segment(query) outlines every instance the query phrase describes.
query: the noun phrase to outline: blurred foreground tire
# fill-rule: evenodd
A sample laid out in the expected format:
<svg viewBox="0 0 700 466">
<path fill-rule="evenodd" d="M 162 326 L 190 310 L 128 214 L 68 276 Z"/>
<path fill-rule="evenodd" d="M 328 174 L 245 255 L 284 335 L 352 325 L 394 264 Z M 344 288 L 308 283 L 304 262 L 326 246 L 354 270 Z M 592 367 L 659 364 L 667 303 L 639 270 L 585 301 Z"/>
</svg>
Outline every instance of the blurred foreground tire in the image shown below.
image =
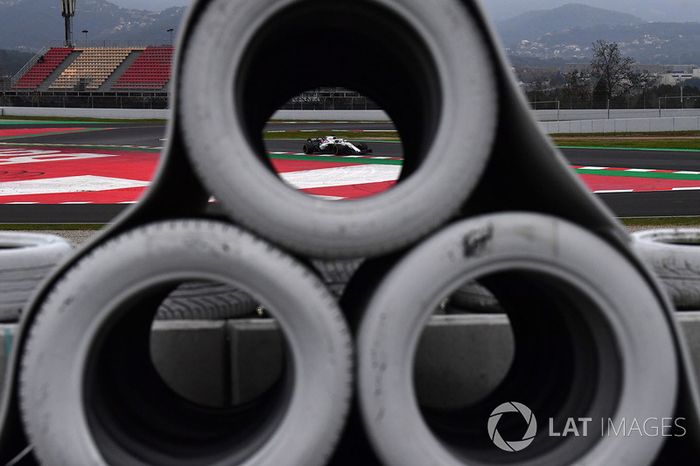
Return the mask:
<svg viewBox="0 0 700 466">
<path fill-rule="evenodd" d="M 495 464 L 540 465 L 587 464 L 651 464 L 666 438 L 606 434 L 607 418 L 619 426 L 620 422 L 672 416 L 677 395 L 678 375 L 672 332 L 659 303 L 646 281 L 626 258 L 596 236 L 572 224 L 542 215 L 514 213 L 480 217 L 453 225 L 415 248 L 392 269 L 372 296 L 357 338 L 359 402 L 370 440 L 387 466 Z M 421 406 L 413 385 L 414 360 L 421 332 L 437 305 L 463 283 L 477 280 L 487 285 L 508 313 L 515 341 L 515 355 L 504 381 L 491 393 L 473 405 L 442 411 Z M 489 435 L 487 424 L 498 406 L 514 406 L 512 402 L 521 403 L 536 417 L 536 425 L 524 423 L 520 412 L 497 417 L 497 435 L 513 450 L 501 451 Z M 592 418 L 586 436 L 549 437 L 548 429 L 561 433 L 569 418 Z M 600 267 L 600 257 L 605 257 L 605 267 Z"/>
<path fill-rule="evenodd" d="M 19 318 L 23 308 L 38 286 L 51 270 L 65 257 L 71 252 L 71 245 L 65 240 L 59 237 L 51 235 L 8 232 L 2 232 L 0 236 L 0 322 L 16 322 Z"/>
<path fill-rule="evenodd" d="M 351 347 L 346 327 L 335 302 L 315 275 L 275 248 L 235 228 L 218 223 L 192 220 L 161 223 L 139 228 L 107 242 L 85 257 L 59 282 L 39 311 L 27 342 L 20 377 L 20 405 L 27 433 L 38 459 L 46 465 L 238 465 L 321 465 L 329 458 L 347 413 L 351 382 Z M 204 280 L 223 283 L 248 291 L 275 317 L 286 340 L 286 374 L 267 392 L 245 405 L 218 409 L 195 404 L 175 394 L 158 376 L 150 359 L 149 341 L 152 319 L 160 302 L 178 283 Z"/>
<path fill-rule="evenodd" d="M 184 144 L 197 172 L 231 218 L 262 236 L 289 249 L 318 258 L 353 258 L 375 256 L 403 247 L 435 230 L 458 211 L 477 183 L 490 154 L 496 128 L 498 97 L 486 41 L 466 5 L 456 0 L 421 0 L 325 1 L 212 0 L 196 18 L 182 54 L 178 85 Z M 382 194 L 348 202 L 331 202 L 305 195 L 283 182 L 272 169 L 261 135 L 268 120 L 286 101 L 302 92 L 331 82 L 363 93 L 383 107 L 395 123 L 406 151 L 399 184 Z M 363 66 L 323 67 L 310 73 L 299 73 L 297 64 L 300 57 L 332 56 L 335 63 L 363 63 Z M 314 28 L 300 28 L 299 24 L 314 24 Z"/>
<path fill-rule="evenodd" d="M 677 310 L 700 310 L 700 229 L 685 228 L 683 229 L 660 229 L 637 232 L 633 234 L 635 248 L 662 281 Z"/>
</svg>

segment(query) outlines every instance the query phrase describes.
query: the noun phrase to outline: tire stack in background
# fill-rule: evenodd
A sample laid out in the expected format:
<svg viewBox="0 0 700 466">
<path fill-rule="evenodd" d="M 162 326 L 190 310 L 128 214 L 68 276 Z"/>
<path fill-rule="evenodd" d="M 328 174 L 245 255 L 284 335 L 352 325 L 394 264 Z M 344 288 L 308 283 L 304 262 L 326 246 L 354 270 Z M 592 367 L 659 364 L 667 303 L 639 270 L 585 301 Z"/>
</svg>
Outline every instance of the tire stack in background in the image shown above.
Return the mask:
<svg viewBox="0 0 700 466">
<path fill-rule="evenodd" d="M 13 383 L 3 402 L 2 459 L 14 458 L 29 443 L 32 455 L 43 464 L 274 465 L 367 464 L 373 460 L 387 465 L 466 464 L 650 464 L 657 458 L 683 457 L 697 440 L 697 393 L 683 341 L 661 288 L 635 255 L 624 232 L 572 174 L 533 122 L 476 2 L 453 0 L 294 1 L 290 0 L 201 0 L 193 5 L 181 35 L 174 90 L 176 94 L 166 153 L 156 181 L 143 201 L 57 272 L 37 295 L 24 318 L 11 375 Z M 150 324 L 164 299 L 176 288 L 192 282 L 216 284 L 243 291 L 275 319 L 283 336 L 286 356 L 280 379 L 256 398 L 230 409 L 200 406 L 178 396 L 161 380 L 149 357 Z M 381 195 L 350 202 L 329 202 L 294 191 L 277 177 L 266 159 L 261 133 L 269 117 L 292 96 L 319 85 L 353 88 L 380 104 L 393 119 L 405 146 L 405 160 L 399 184 Z M 420 404 L 414 385 L 414 360 L 423 329 L 437 310 L 462 302 L 464 293 L 494 298 L 509 318 L 515 343 L 513 361 L 502 382 L 491 393 L 469 405 L 438 409 Z M 676 415 L 688 419 L 686 442 L 669 443 L 668 437 L 607 436 L 601 423 L 593 422 L 586 437 L 548 437 L 547 427 L 563 431 L 569 418 L 622 419 L 672 418 Z M 514 402 L 527 406 L 540 421 L 536 436 L 519 452 L 496 448 L 486 424 L 497 405 Z M 363 260 L 346 287 L 327 287 L 336 260 L 355 265 Z M 520 440 L 522 425 L 503 417 L 497 432 L 502 439 Z M 312 57 L 331 57 L 338 66 L 299 70 Z M 212 194 L 222 211 L 215 215 L 207 205 Z"/>
</svg>

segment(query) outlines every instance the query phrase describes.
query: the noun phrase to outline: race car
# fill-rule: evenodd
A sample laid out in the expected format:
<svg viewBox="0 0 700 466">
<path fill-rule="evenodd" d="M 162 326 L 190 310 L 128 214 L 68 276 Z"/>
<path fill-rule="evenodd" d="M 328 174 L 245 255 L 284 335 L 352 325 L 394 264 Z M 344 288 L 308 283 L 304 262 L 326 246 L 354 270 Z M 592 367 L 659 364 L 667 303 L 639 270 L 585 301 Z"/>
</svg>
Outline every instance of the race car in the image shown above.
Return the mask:
<svg viewBox="0 0 700 466">
<path fill-rule="evenodd" d="M 361 155 L 373 153 L 372 152 L 365 143 L 353 143 L 347 140 L 333 136 L 327 136 L 323 138 L 307 139 L 303 147 L 304 154 L 324 154 L 347 155 Z"/>
</svg>

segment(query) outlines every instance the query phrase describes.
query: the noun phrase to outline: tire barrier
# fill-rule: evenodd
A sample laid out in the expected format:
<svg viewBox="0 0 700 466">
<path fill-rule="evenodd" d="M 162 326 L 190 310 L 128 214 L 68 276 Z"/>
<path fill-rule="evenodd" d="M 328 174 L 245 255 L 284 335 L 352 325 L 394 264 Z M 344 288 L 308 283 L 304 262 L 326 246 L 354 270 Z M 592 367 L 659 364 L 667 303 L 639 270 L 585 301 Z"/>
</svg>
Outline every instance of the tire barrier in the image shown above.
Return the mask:
<svg viewBox="0 0 700 466">
<path fill-rule="evenodd" d="M 472 282 L 464 285 L 453 292 L 447 300 L 444 307 L 447 314 L 471 313 L 503 313 L 504 311 L 500 304 L 493 294 L 486 288 L 482 285 L 476 282 Z"/>
<path fill-rule="evenodd" d="M 239 1 L 217 0 L 208 2 L 186 44 L 179 85 L 184 144 L 198 173 L 232 219 L 274 242 L 301 253 L 323 258 L 350 258 L 377 255 L 399 249 L 434 230 L 454 214 L 473 189 L 487 161 L 496 127 L 496 89 L 490 77 L 492 65 L 477 25 L 457 0 L 440 1 L 440 7 L 418 0 L 376 0 L 359 8 L 353 2 L 293 1 Z M 381 105 L 393 119 L 406 147 L 402 180 L 387 193 L 351 202 L 323 202 L 289 188 L 272 172 L 266 160 L 261 134 L 270 116 L 292 96 L 330 82 L 361 91 Z M 312 72 L 298 72 L 302 53 L 307 57 L 333 57 L 333 62 L 349 64 L 339 72 L 336 66 L 319 66 Z M 299 28 L 299 24 L 314 24 L 313 28 Z"/>
<path fill-rule="evenodd" d="M 379 285 L 365 311 L 358 337 L 358 394 L 365 422 L 374 446 L 386 465 L 531 464 L 619 464 L 625 461 L 640 465 L 655 457 L 664 439 L 606 436 L 599 421 L 591 425 L 587 437 L 565 439 L 538 435 L 527 449 L 527 456 L 518 463 L 511 453 L 496 448 L 485 427 L 490 412 L 502 402 L 518 400 L 540 419 L 554 418 L 551 429 L 561 433 L 568 418 L 612 419 L 617 426 L 621 419 L 672 417 L 676 399 L 677 372 L 672 334 L 645 279 L 619 252 L 591 233 L 566 222 L 541 215 L 509 213 L 482 217 L 458 223 L 429 239 L 403 258 Z M 421 409 L 410 382 L 414 368 L 413 359 L 421 332 L 438 303 L 464 280 L 484 279 L 508 312 L 516 344 L 512 365 L 504 381 L 480 403 L 447 411 Z M 499 426 L 501 437 L 518 440 L 518 425 Z M 600 269 L 597 254 L 606 256 L 606 268 Z M 432 277 L 420 287 L 413 286 L 423 276 Z M 466 249 L 465 237 L 475 242 Z"/>
<path fill-rule="evenodd" d="M 170 221 L 138 228 L 101 246 L 72 267 L 44 303 L 26 344 L 20 388 L 22 414 L 29 437 L 42 464 L 270 464 L 320 464 L 329 456 L 344 421 L 350 395 L 350 342 L 336 303 L 314 275 L 285 254 L 233 227 L 206 221 Z M 187 280 L 213 280 L 250 291 L 276 317 L 285 337 L 288 354 L 288 374 L 271 393 L 231 410 L 206 410 L 173 394 L 156 374 L 148 356 L 150 329 L 156 304 L 172 285 Z M 184 251 L 182 244 L 192 245 Z M 313 405 L 313 417 L 308 411 Z"/>
<path fill-rule="evenodd" d="M 223 320 L 254 316 L 260 305 L 249 294 L 241 290 L 222 284 L 207 282 L 191 282 L 182 284 L 168 295 L 158 308 L 155 318 L 159 320 Z"/>
<path fill-rule="evenodd" d="M 0 411 L 0 464 L 35 458 L 46 464 L 251 464 L 313 465 L 379 456 L 386 465 L 463 464 L 687 464 L 700 456 L 700 401 L 688 350 L 663 287 L 635 252 L 623 228 L 575 176 L 535 123 L 478 4 L 469 0 L 337 0 L 197 0 L 180 32 L 167 145 L 156 178 L 142 200 L 50 276 L 36 293 L 21 322 Z M 171 393 L 152 368 L 146 343 L 156 308 L 177 285 L 192 282 L 214 282 L 247 292 L 278 320 L 285 337 L 287 360 L 283 374 L 270 390 L 230 410 L 214 410 L 184 401 Z M 265 155 L 261 132 L 273 111 L 300 91 L 325 85 L 351 87 L 380 104 L 394 120 L 406 151 L 401 177 L 390 191 L 358 201 L 332 202 L 297 193 L 278 179 Z M 485 286 L 508 315 L 514 338 L 513 361 L 502 382 L 483 399 L 464 407 L 421 406 L 412 381 L 417 343 L 429 316 L 447 305 L 457 289 L 473 281 Z M 604 421 L 644 422 L 646 418 L 676 420 L 654 436 L 607 435 Z M 339 311 L 332 283 L 339 274 L 351 278 L 339 302 L 351 329 Z M 350 330 L 355 332 L 357 353 L 356 396 L 352 397 Z M 308 69 L 310 57 L 331 57 L 333 65 Z M 567 435 L 589 418 L 589 435 Z"/>
<path fill-rule="evenodd" d="M 700 244 L 700 229 L 684 228 L 680 229 L 659 229 L 637 232 L 633 234 L 636 249 L 662 281 L 677 310 L 700 310 L 700 252 L 698 248 Z"/>
<path fill-rule="evenodd" d="M 0 322 L 15 322 L 19 320 L 22 310 L 42 280 L 48 276 L 58 263 L 69 255 L 72 249 L 70 244 L 61 238 L 53 235 L 7 232 L 2 232 L 0 236 Z"/>
</svg>

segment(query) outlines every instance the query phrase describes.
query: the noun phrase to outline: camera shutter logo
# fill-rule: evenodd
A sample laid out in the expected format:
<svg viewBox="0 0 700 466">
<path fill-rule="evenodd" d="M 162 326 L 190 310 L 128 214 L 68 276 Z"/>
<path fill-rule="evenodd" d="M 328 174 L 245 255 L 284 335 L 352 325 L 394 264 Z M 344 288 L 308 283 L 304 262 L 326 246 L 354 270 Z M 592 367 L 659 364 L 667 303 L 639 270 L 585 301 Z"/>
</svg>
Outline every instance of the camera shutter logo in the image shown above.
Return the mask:
<svg viewBox="0 0 700 466">
<path fill-rule="evenodd" d="M 515 402 L 508 402 L 500 405 L 491 412 L 487 425 L 489 436 L 495 445 L 502 450 L 510 452 L 517 452 L 523 450 L 529 446 L 533 441 L 537 431 L 537 422 L 535 416 L 529 408 L 521 403 Z M 527 429 L 521 440 L 509 441 L 504 440 L 497 429 L 498 423 L 504 413 L 520 413 L 527 424 Z"/>
</svg>

